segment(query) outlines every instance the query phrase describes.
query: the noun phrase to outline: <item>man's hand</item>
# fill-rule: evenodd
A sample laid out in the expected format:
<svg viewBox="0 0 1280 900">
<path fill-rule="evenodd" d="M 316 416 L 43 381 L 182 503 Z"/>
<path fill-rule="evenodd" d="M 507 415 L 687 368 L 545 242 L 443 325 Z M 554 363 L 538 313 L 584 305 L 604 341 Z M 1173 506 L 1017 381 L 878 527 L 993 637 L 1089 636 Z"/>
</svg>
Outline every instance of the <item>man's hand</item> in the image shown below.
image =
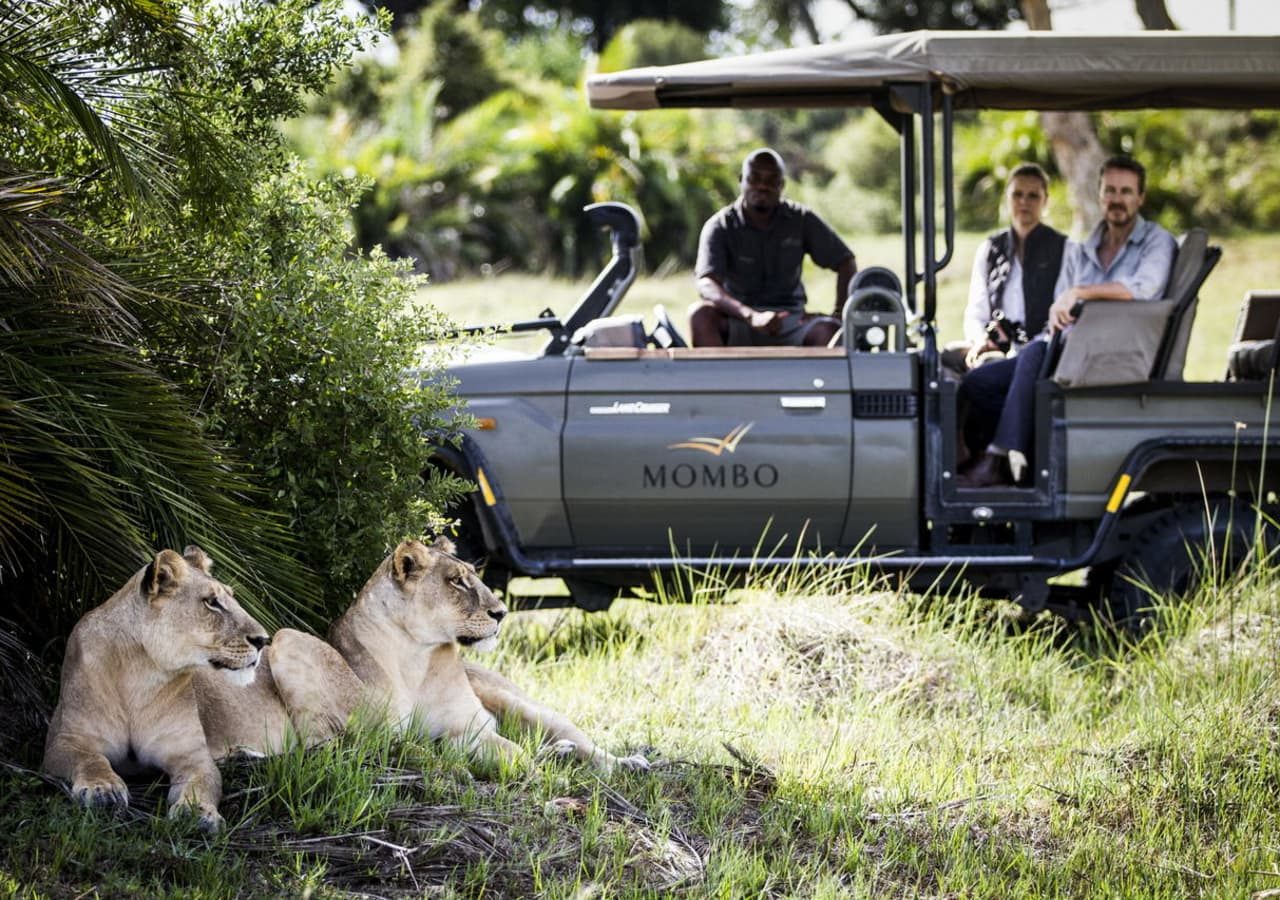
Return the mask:
<svg viewBox="0 0 1280 900">
<path fill-rule="evenodd" d="M 1048 316 L 1048 323 L 1052 333 L 1063 329 L 1075 322 L 1075 317 L 1072 312 L 1075 306 L 1083 300 L 1077 287 L 1072 287 L 1061 293 L 1054 301 L 1050 308 Z"/>
<path fill-rule="evenodd" d="M 772 335 L 778 334 L 782 326 L 782 320 L 789 315 L 789 311 L 769 310 L 760 310 L 752 309 L 748 320 L 752 329 Z"/>
</svg>

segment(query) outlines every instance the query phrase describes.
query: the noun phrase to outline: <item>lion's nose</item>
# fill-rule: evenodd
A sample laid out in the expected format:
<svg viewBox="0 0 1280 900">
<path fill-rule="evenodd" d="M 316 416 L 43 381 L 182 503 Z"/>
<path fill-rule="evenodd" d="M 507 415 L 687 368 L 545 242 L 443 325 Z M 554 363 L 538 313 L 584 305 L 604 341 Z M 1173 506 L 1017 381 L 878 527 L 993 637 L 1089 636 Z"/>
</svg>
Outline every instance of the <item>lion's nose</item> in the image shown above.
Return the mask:
<svg viewBox="0 0 1280 900">
<path fill-rule="evenodd" d="M 499 608 L 488 610 L 488 615 L 496 621 L 494 622 L 500 622 L 507 614 L 507 610 L 500 606 Z"/>
<path fill-rule="evenodd" d="M 257 635 L 252 635 L 247 637 L 248 642 L 256 649 L 260 651 L 266 647 L 270 642 L 270 636 L 265 634 L 261 634 Z"/>
</svg>

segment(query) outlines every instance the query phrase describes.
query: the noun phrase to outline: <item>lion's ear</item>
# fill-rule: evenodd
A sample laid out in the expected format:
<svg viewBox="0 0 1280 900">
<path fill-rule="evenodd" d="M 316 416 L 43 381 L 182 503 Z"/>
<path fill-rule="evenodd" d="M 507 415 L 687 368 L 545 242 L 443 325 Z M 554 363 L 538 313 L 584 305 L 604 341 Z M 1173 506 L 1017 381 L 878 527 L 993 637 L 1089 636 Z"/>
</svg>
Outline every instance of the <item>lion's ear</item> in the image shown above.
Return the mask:
<svg viewBox="0 0 1280 900">
<path fill-rule="evenodd" d="M 427 547 L 419 541 L 413 540 L 406 540 L 399 544 L 393 554 L 393 570 L 397 582 L 403 585 L 410 580 L 419 576 L 431 565 Z"/>
<path fill-rule="evenodd" d="M 182 554 L 186 562 L 199 569 L 207 575 L 212 575 L 213 563 L 209 556 L 198 546 L 193 544 L 185 547 Z"/>
<path fill-rule="evenodd" d="M 189 567 L 184 558 L 172 550 L 167 549 L 161 551 L 147 567 L 144 572 L 140 587 L 142 594 L 150 601 L 155 601 L 166 595 L 186 579 L 189 573 Z"/>
<path fill-rule="evenodd" d="M 453 541 L 446 536 L 442 535 L 435 539 L 431 545 L 432 548 L 441 552 L 451 555 L 456 555 L 456 547 Z"/>
</svg>

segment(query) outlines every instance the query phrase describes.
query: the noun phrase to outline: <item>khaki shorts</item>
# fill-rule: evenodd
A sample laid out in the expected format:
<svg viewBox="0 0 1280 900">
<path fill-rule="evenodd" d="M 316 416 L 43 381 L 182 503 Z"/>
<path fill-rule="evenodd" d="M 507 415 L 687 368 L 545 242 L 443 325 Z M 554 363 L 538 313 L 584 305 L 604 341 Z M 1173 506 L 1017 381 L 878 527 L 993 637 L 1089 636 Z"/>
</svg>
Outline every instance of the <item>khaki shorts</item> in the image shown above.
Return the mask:
<svg viewBox="0 0 1280 900">
<path fill-rule="evenodd" d="M 727 345 L 732 346 L 802 346 L 807 335 L 817 323 L 824 321 L 840 324 L 833 317 L 814 314 L 792 312 L 781 320 L 781 327 L 778 333 L 771 334 L 752 328 L 747 321 L 731 318 L 728 323 L 728 334 Z"/>
</svg>

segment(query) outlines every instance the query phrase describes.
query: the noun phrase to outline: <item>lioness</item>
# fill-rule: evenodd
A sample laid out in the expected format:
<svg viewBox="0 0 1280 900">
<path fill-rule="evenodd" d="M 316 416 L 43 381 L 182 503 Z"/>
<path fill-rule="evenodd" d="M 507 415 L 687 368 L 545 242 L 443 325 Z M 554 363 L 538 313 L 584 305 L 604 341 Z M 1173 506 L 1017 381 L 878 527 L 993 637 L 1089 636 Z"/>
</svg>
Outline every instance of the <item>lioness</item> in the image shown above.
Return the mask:
<svg viewBox="0 0 1280 900">
<path fill-rule="evenodd" d="M 459 644 L 492 648 L 507 609 L 478 577 L 474 567 L 453 556 L 454 545 L 443 537 L 429 547 L 418 541 L 403 541 L 375 571 L 348 611 L 331 626 L 329 639 L 365 685 L 371 705 L 382 706 L 401 728 L 417 722 L 430 736 L 488 749 L 514 762 L 522 761 L 523 748 L 497 734 L 497 716 L 509 715 L 551 737 L 558 752 L 571 753 L 605 771 L 617 766 L 633 769 L 649 769 L 643 756 L 616 757 L 601 749 L 565 717 L 531 700 L 506 678 L 460 658 Z"/>
<path fill-rule="evenodd" d="M 221 796 L 221 780 L 199 719 L 192 683 L 194 672 L 211 667 L 248 681 L 270 639 L 264 628 L 238 605 L 230 588 L 210 576 L 209 557 L 192 545 L 181 554 L 164 549 L 106 602 L 82 616 L 70 635 L 62 668 L 59 700 L 50 723 L 42 768 L 49 773 L 72 781 L 71 798 L 84 806 L 125 806 L 130 795 L 118 772 L 129 774 L 150 767 L 162 769 L 170 778 L 169 815 L 195 814 L 202 830 L 217 830 L 223 822 L 216 808 Z"/>
</svg>

